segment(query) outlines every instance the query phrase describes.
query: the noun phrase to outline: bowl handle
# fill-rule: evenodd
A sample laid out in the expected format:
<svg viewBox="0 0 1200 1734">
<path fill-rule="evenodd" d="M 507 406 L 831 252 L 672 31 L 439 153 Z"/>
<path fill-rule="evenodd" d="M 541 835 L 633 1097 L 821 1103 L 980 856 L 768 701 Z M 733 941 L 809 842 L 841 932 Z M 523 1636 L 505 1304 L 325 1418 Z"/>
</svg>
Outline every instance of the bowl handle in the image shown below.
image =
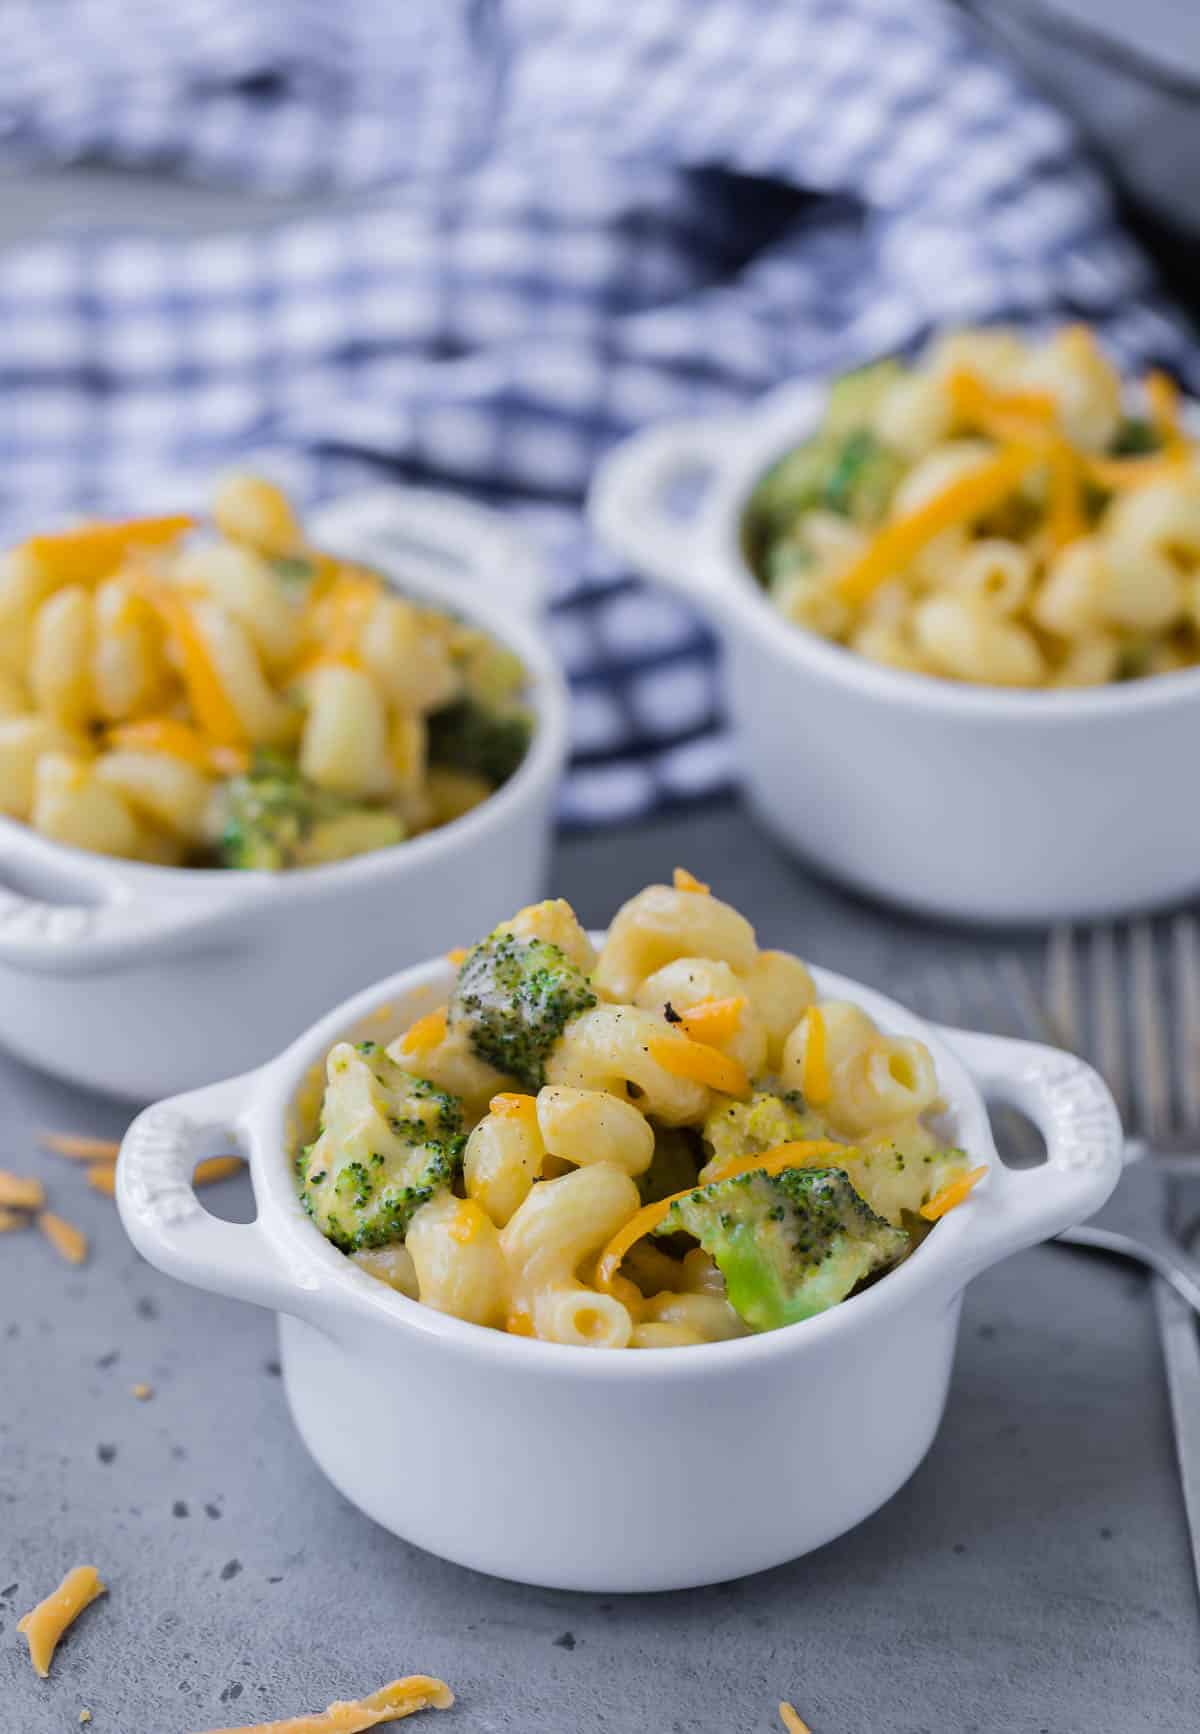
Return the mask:
<svg viewBox="0 0 1200 1734">
<path fill-rule="evenodd" d="M 185 1094 L 148 1108 L 134 1120 L 125 1135 L 118 1158 L 116 1198 L 123 1225 L 139 1252 L 154 1266 L 187 1283 L 278 1310 L 295 1310 L 301 1286 L 294 1275 L 284 1270 L 258 1223 L 236 1224 L 215 1217 L 202 1206 L 191 1181 L 196 1163 L 217 1154 L 246 1154 L 239 1121 L 259 1074 L 251 1073 Z"/>
<path fill-rule="evenodd" d="M 672 508 L 672 495 L 686 484 L 705 486 L 728 452 L 739 417 L 715 416 L 702 419 L 679 419 L 653 425 L 622 442 L 600 463 L 589 493 L 587 508 L 590 524 L 601 541 L 640 571 L 689 594 L 713 598 L 719 594 L 719 580 L 708 561 L 701 556 L 695 534 L 697 502 L 687 516 Z"/>
<path fill-rule="evenodd" d="M 73 864 L 67 877 L 57 865 L 46 874 L 65 895 L 58 901 L 46 900 L 0 883 L 0 964 L 26 972 L 77 975 L 140 960 L 152 953 L 158 958 L 237 917 L 253 900 L 244 889 L 236 899 L 226 894 L 207 901 L 196 895 L 167 899 L 134 892 L 116 876 L 106 873 L 99 857 L 94 863 Z M 29 860 L 18 865 L 23 878 L 33 877 L 37 865 Z"/>
<path fill-rule="evenodd" d="M 350 494 L 316 511 L 309 524 L 314 543 L 345 557 L 376 565 L 403 581 L 406 575 L 432 582 L 433 588 L 468 601 L 473 593 L 502 598 L 523 615 L 536 618 L 547 599 L 550 585 L 549 571 L 531 542 L 502 515 L 471 501 L 430 489 L 392 485 Z"/>
<path fill-rule="evenodd" d="M 1098 1210 L 1117 1184 L 1122 1168 L 1123 1134 L 1115 1103 L 1099 1074 L 1079 1058 L 1050 1046 L 947 1028 L 938 1032 L 966 1063 L 987 1101 L 1016 1107 L 1031 1119 L 1045 1138 L 1047 1157 L 1043 1165 L 1019 1170 L 994 1162 L 986 1185 L 963 1206 L 956 1286 L 1013 1252 L 1049 1238 Z"/>
</svg>

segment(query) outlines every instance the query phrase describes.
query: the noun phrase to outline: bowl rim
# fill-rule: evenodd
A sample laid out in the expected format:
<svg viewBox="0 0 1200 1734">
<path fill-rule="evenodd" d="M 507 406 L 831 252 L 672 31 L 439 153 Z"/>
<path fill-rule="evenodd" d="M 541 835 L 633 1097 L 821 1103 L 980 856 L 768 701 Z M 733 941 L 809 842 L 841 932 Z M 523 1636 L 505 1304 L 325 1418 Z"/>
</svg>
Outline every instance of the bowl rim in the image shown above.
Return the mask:
<svg viewBox="0 0 1200 1734">
<path fill-rule="evenodd" d="M 764 648 L 770 646 L 808 672 L 817 672 L 883 702 L 903 702 L 911 709 L 1066 727 L 1108 718 L 1121 719 L 1200 699 L 1200 665 L 1157 675 L 1084 689 L 1010 688 L 947 680 L 919 672 L 891 669 L 785 619 L 771 602 L 744 555 L 741 532 L 750 495 L 768 468 L 811 433 L 829 390 L 828 382 L 800 381 L 779 386 L 729 420 L 734 433 L 727 457 L 717 461 L 715 478 L 698 505 L 691 532 L 707 557 L 708 582 L 697 586 L 697 600 L 708 595 L 717 606 L 734 606 Z M 1185 418 L 1200 436 L 1200 400 L 1185 401 Z M 777 630 L 780 620 L 790 628 L 785 634 Z"/>
<path fill-rule="evenodd" d="M 822 997 L 847 997 L 865 1008 L 884 1028 L 925 1041 L 933 1054 L 954 1136 L 989 1173 L 962 1207 L 941 1220 L 906 1260 L 867 1288 L 808 1320 L 741 1338 L 692 1346 L 686 1354 L 672 1347 L 608 1353 L 520 1337 L 452 1317 L 401 1294 L 359 1269 L 323 1236 L 304 1210 L 293 1177 L 296 1099 L 336 1041 L 365 1038 L 365 1028 L 407 998 L 413 1002 L 388 1030 L 401 1031 L 412 1018 L 442 1003 L 455 972 L 447 959 L 437 959 L 394 974 L 328 1012 L 273 1061 L 246 1079 L 251 1094 L 239 1116 L 257 1209 L 257 1224 L 299 1290 L 349 1306 L 351 1313 L 403 1338 L 413 1333 L 442 1350 L 495 1364 L 497 1360 L 534 1371 L 599 1378 L 651 1378 L 736 1371 L 870 1325 L 935 1286 L 967 1239 L 978 1239 L 978 1211 L 986 1208 L 1003 1173 L 980 1088 L 940 1031 L 880 991 L 818 966 L 810 966 Z M 319 1314 L 321 1303 L 310 1300 L 311 1316 Z"/>
<path fill-rule="evenodd" d="M 527 674 L 525 693 L 535 721 L 524 758 L 508 780 L 467 813 L 433 829 L 384 848 L 331 863 L 274 871 L 164 865 L 93 853 L 43 836 L 21 820 L 0 813 L 0 842 L 10 849 L 12 861 L 61 873 L 65 883 L 106 885 L 184 898 L 201 891 L 208 902 L 220 891 L 248 902 L 265 896 L 321 894 L 333 885 L 350 887 L 369 883 L 409 866 L 416 871 L 452 850 L 474 848 L 492 825 L 498 825 L 562 774 L 569 750 L 569 703 L 566 682 L 538 620 L 507 611 L 484 594 L 466 596 L 433 573 L 401 581 L 379 563 L 375 568 L 392 588 L 421 597 L 479 627 L 520 657 Z"/>
</svg>

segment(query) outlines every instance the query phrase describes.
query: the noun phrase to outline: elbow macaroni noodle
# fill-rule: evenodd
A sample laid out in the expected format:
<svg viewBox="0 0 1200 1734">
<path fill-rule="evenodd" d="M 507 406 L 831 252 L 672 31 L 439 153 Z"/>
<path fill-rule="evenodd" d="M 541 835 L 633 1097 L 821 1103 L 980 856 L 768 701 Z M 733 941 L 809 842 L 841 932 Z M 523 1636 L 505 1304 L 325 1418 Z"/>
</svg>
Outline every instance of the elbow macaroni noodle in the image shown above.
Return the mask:
<svg viewBox="0 0 1200 1734">
<path fill-rule="evenodd" d="M 773 601 L 793 622 L 890 667 L 954 680 L 1018 688 L 1077 688 L 1195 665 L 1200 659 L 1200 468 L 1197 445 L 1182 430 L 1174 385 L 1153 373 L 1144 384 L 1145 416 L 1125 415 L 1123 382 L 1085 327 L 1070 327 L 1038 342 L 1004 330 L 965 331 L 941 338 L 918 363 L 883 362 L 834 383 L 824 424 L 812 441 L 781 459 L 755 489 L 746 514 L 747 546 Z M 991 467 L 1013 461 L 999 497 L 986 480 Z"/>
<path fill-rule="evenodd" d="M 520 1086 L 473 1053 L 464 1012 L 428 1014 L 389 1044 L 386 1063 L 343 1042 L 331 1052 L 319 1140 L 305 1149 L 341 1197 L 338 1162 L 359 1173 L 403 1147 L 405 1124 L 387 1104 L 388 1064 L 458 1099 L 465 1134 L 457 1171 L 411 1214 L 405 1235 L 351 1253 L 359 1268 L 408 1297 L 472 1323 L 577 1348 L 678 1347 L 732 1340 L 749 1329 L 729 1298 L 721 1265 L 699 1245 L 644 1238 L 639 1225 L 658 1200 L 691 1194 L 757 1163 L 839 1168 L 876 1216 L 897 1227 L 961 1173 L 961 1153 L 943 1150 L 926 1120 L 941 1106 L 933 1059 L 922 1042 L 880 1031 L 859 1005 L 818 999 L 810 971 L 791 953 L 761 949 L 746 918 L 680 873 L 675 886 L 649 886 L 621 908 L 598 955 L 567 904 L 549 901 L 522 911 L 496 933 L 552 945 L 589 974 L 599 1002 L 571 1016 L 552 1041 L 539 1087 Z M 746 1089 L 733 1095 L 671 1069 L 673 1049 L 659 1045 L 681 1020 L 691 1033 L 683 1049 L 711 1042 L 745 1067 Z"/>
<path fill-rule="evenodd" d="M 480 632 L 391 591 L 381 577 L 310 548 L 284 496 L 259 478 L 237 475 L 218 488 L 213 514 L 216 536 L 200 539 L 188 517 L 92 525 L 32 538 L 0 561 L 0 812 L 74 847 L 160 863 L 267 868 L 316 865 L 382 846 L 457 818 L 488 796 L 520 762 L 530 724 L 517 700 L 525 678 L 514 656 Z"/>
</svg>

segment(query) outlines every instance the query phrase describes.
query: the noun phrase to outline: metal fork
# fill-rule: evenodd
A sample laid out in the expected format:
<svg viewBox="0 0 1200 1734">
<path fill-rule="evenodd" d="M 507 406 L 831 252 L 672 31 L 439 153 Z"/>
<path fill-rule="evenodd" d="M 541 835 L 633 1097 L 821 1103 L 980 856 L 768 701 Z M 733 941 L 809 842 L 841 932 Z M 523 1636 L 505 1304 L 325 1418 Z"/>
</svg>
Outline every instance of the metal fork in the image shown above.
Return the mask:
<svg viewBox="0 0 1200 1734">
<path fill-rule="evenodd" d="M 1151 922 L 1135 922 L 1123 933 L 1110 925 L 1094 929 L 1085 937 L 1066 927 L 1052 933 L 1047 961 L 1045 1010 L 1030 970 L 1016 954 L 935 967 L 920 978 L 916 996 L 938 1021 L 1020 1036 L 1068 1048 L 1089 1058 L 1110 1084 L 1128 1135 L 1126 1176 L 1111 1202 L 1087 1223 L 1062 1232 L 1059 1241 L 1133 1259 L 1157 1272 L 1200 1314 L 1200 1265 L 1185 1252 L 1187 1223 L 1169 1223 L 1165 1183 L 1173 1176 L 1200 1176 L 1200 941 L 1194 916 L 1175 917 L 1168 930 L 1173 994 L 1163 995 Z M 1041 1140 L 1028 1122 L 1003 1110 L 995 1116 L 1000 1145 L 1018 1162 L 1040 1157 Z M 1123 994 L 1120 963 L 1122 952 L 1129 953 L 1132 1002 Z M 1168 1000 L 1173 999 L 1177 1015 L 1169 1016 Z"/>
</svg>

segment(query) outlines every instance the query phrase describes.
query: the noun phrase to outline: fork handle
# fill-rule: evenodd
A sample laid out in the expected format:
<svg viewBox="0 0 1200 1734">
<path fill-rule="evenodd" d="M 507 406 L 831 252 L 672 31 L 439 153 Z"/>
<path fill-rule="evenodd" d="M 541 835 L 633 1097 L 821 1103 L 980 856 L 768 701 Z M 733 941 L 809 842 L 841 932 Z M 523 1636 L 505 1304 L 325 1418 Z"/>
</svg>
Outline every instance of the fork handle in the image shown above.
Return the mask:
<svg viewBox="0 0 1200 1734">
<path fill-rule="evenodd" d="M 1098 1073 L 1077 1057 L 1040 1044 L 946 1028 L 939 1032 L 969 1070 L 988 1104 L 1004 1104 L 1024 1112 L 1041 1131 L 1048 1157 L 1040 1166 L 1016 1171 L 993 1159 L 988 1180 L 978 1190 L 977 1202 L 952 1213 L 945 1225 L 959 1218 L 957 1273 L 961 1283 L 1008 1254 L 1048 1238 L 1092 1215 L 1113 1191 L 1122 1170 L 1123 1135 L 1113 1098 Z"/>
</svg>

